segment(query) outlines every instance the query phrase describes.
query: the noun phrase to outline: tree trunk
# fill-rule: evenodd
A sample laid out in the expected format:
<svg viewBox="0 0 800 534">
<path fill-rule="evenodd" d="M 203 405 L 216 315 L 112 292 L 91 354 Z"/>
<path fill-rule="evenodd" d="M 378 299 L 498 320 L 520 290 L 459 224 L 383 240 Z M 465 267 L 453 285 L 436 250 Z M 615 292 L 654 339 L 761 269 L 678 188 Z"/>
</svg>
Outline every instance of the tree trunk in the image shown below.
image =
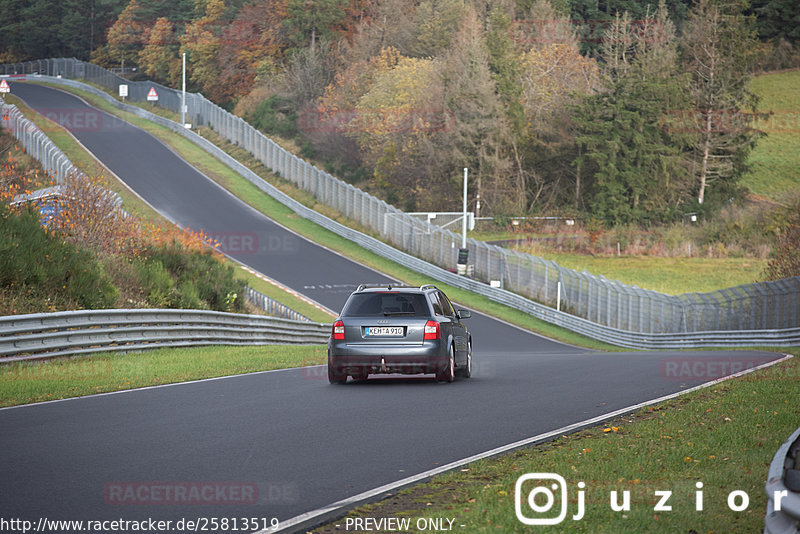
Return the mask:
<svg viewBox="0 0 800 534">
<path fill-rule="evenodd" d="M 708 110 L 706 116 L 704 136 L 703 154 L 701 166 L 700 181 L 700 187 L 698 197 L 698 203 L 702 205 L 704 201 L 704 195 L 707 182 L 708 164 L 710 155 L 711 127 L 711 110 Z"/>
</svg>

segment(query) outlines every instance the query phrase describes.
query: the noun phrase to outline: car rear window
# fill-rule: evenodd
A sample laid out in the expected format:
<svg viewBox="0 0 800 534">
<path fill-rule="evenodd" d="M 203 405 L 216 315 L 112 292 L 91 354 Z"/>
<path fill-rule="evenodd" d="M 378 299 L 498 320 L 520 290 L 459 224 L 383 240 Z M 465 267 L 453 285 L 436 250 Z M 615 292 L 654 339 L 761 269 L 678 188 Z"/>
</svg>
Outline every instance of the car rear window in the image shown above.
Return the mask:
<svg viewBox="0 0 800 534">
<path fill-rule="evenodd" d="M 373 293 L 357 293 L 352 295 L 342 312 L 342 317 L 358 317 L 389 316 L 394 315 L 424 317 L 430 314 L 423 294 L 419 293 L 371 292 Z"/>
</svg>

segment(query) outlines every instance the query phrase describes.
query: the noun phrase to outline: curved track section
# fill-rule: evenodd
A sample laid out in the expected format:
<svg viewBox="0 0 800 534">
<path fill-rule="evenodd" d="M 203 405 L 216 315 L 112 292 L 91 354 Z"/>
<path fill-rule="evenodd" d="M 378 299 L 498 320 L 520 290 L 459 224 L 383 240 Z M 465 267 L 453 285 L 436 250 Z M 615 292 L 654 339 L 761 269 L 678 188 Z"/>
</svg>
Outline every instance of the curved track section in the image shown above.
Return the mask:
<svg viewBox="0 0 800 534">
<path fill-rule="evenodd" d="M 476 313 L 468 324 L 475 338 L 475 378 L 437 385 L 429 378 L 377 378 L 340 387 L 328 385 L 324 366 L 261 373 L 158 387 L 0 410 L 0 506 L 3 516 L 35 521 L 40 518 L 85 520 L 116 519 L 170 521 L 242 517 L 286 520 L 346 498 L 460 459 L 679 391 L 715 378 L 701 373 L 682 374 L 683 369 L 740 368 L 775 360 L 779 355 L 763 353 L 701 352 L 598 353 L 560 344 Z M 71 95 L 42 86 L 14 83 L 11 90 L 42 113 L 88 114 L 100 121 L 95 129 L 64 125 L 118 176 L 157 209 L 181 225 L 220 235 L 258 235 L 258 251 L 232 256 L 335 310 L 357 283 L 385 281 L 385 277 L 291 233 L 243 204 L 183 161 L 149 134 L 93 108 Z"/>
<path fill-rule="evenodd" d="M 35 110 L 59 122 L 126 184 L 159 212 L 182 227 L 205 231 L 222 243 L 223 250 L 238 260 L 300 292 L 334 310 L 339 309 L 352 290 L 354 281 L 379 282 L 388 281 L 386 277 L 343 258 L 285 229 L 239 200 L 179 157 L 152 135 L 112 115 L 88 106 L 84 101 L 68 93 L 32 83 L 12 82 L 12 91 Z"/>
</svg>

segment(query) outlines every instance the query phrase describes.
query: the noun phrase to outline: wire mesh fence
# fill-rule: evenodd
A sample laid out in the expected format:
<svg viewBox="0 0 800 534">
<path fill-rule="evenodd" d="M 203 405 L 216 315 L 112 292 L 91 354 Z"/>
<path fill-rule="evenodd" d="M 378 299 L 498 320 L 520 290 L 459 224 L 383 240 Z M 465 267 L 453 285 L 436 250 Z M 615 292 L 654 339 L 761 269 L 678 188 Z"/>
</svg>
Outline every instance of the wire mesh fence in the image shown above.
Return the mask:
<svg viewBox="0 0 800 534">
<path fill-rule="evenodd" d="M 495 285 L 602 325 L 633 332 L 652 333 L 698 332 L 716 330 L 786 329 L 800 326 L 800 276 L 775 282 L 750 284 L 707 293 L 689 293 L 681 295 L 667 295 L 565 268 L 541 258 L 468 238 L 467 245 L 475 279 Z M 462 235 L 432 224 L 418 216 L 407 214 L 381 200 L 354 187 L 290 153 L 247 123 L 196 93 L 186 93 L 186 118 L 195 126 L 208 126 L 223 138 L 247 150 L 272 171 L 312 194 L 322 203 L 332 207 L 376 234 L 393 246 L 443 268 L 455 270 Z M 61 58 L 2 65 L 2 74 L 37 74 L 85 80 L 117 93 L 119 84 L 129 85 L 128 101 L 145 102 L 151 89 L 155 89 L 159 97 L 156 105 L 180 113 L 181 92 L 152 82 L 131 82 L 101 67 L 70 58 Z"/>
</svg>

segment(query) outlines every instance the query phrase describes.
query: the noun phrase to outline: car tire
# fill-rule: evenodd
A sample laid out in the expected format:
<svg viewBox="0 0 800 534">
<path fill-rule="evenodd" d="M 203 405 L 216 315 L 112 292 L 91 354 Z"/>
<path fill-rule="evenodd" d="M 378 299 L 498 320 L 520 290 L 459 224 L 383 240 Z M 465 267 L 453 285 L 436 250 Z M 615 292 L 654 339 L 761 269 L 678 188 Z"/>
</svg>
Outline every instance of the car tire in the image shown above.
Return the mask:
<svg viewBox="0 0 800 534">
<path fill-rule="evenodd" d="M 456 373 L 459 377 L 467 379 L 471 377 L 472 371 L 472 346 L 471 341 L 468 344 L 468 348 L 467 355 L 464 367 L 458 369 Z"/>
<path fill-rule="evenodd" d="M 437 373 L 437 381 L 441 381 L 450 383 L 454 381 L 455 375 L 455 354 L 453 345 L 450 345 L 448 353 L 448 358 L 445 367 Z"/>
<path fill-rule="evenodd" d="M 328 378 L 330 384 L 345 384 L 347 380 L 347 375 L 336 371 L 334 366 L 329 359 L 327 368 L 328 370 Z"/>
</svg>

